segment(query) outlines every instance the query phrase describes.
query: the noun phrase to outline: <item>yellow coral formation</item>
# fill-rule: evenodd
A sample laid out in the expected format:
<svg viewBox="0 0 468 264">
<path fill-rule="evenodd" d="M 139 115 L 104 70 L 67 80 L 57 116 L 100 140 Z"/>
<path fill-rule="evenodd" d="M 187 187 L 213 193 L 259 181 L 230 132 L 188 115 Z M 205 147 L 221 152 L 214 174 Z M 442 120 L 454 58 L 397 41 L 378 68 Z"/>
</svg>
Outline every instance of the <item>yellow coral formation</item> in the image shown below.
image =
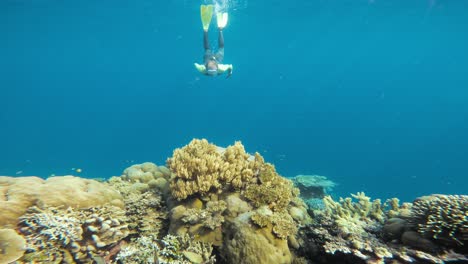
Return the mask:
<svg viewBox="0 0 468 264">
<path fill-rule="evenodd" d="M 236 142 L 234 145 L 224 149 L 219 148 L 214 145 L 209 143 L 206 139 L 194 139 L 186 146 L 180 149 L 175 150 L 172 157 L 168 159 L 167 163 L 169 168 L 176 175 L 171 180 L 170 185 L 173 196 L 179 200 L 185 199 L 189 196 L 198 193 L 202 195 L 222 189 L 228 189 L 231 187 L 238 189 L 255 180 L 254 176 L 264 162 L 258 152 L 253 159 L 245 152 L 244 148 L 240 142 Z"/>
<path fill-rule="evenodd" d="M 233 254 L 245 254 L 249 251 L 253 255 L 257 255 L 256 251 L 265 246 L 261 251 L 264 255 L 286 254 L 279 258 L 288 259 L 284 263 L 290 262 L 291 258 L 288 246 L 288 240 L 293 245 L 299 247 L 295 237 L 299 225 L 304 224 L 310 220 L 305 203 L 298 198 L 299 190 L 293 186 L 291 181 L 279 175 L 272 164 L 266 163 L 261 155 L 257 153 L 253 156 L 246 153 L 242 144 L 238 142 L 224 149 L 211 144 L 206 140 L 193 139 L 187 146 L 175 150 L 173 156 L 167 160 L 167 164 L 173 174 L 170 181 L 171 196 L 178 201 L 171 200 L 167 203 L 174 206 L 171 212 L 171 222 L 169 233 L 180 235 L 189 234 L 194 236 L 197 240 L 208 242 L 216 246 L 222 246 L 223 254 L 232 254 L 225 251 L 229 248 L 233 249 Z M 233 233 L 245 228 L 256 233 L 250 236 L 257 241 L 256 243 L 244 242 L 240 243 L 232 243 L 226 240 L 226 228 L 231 228 Z M 229 255 L 230 263 L 235 263 L 238 255 L 232 259 Z M 253 263 L 256 257 L 252 256 L 246 263 Z M 219 210 L 212 210 L 214 205 L 219 205 Z M 247 248 L 241 248 L 243 243 Z M 244 261 L 243 257 L 238 259 Z M 244 236 L 239 237 L 243 240 Z"/>
</svg>

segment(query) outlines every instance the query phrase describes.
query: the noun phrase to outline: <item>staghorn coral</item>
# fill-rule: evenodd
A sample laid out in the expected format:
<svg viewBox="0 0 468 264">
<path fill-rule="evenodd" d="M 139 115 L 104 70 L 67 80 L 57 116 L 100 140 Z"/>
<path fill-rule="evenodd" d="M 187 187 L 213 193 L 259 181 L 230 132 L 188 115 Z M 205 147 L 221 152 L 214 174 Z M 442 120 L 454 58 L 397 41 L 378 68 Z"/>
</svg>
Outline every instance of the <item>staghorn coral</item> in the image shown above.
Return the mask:
<svg viewBox="0 0 468 264">
<path fill-rule="evenodd" d="M 21 236 L 17 234 L 15 230 L 11 229 L 0 229 L 0 263 L 12 263 L 22 257 L 25 251 L 25 239 Z"/>
<path fill-rule="evenodd" d="M 364 192 L 358 192 L 356 195 L 352 194 L 353 198 L 357 199 L 357 202 L 353 202 L 352 198 L 340 198 L 340 202 L 336 202 L 329 196 L 325 196 L 323 200 L 325 205 L 324 213 L 332 217 L 340 231 L 344 234 L 349 235 L 357 234 L 361 235 L 366 233 L 365 227 L 370 221 L 376 220 L 380 223 L 383 223 L 386 217 L 382 209 L 381 203 L 379 199 L 377 199 L 371 202 L 369 197 L 365 196 Z"/>
<path fill-rule="evenodd" d="M 395 217 L 402 218 L 406 218 L 404 219 L 411 217 L 411 213 L 412 203 L 404 203 L 401 205 L 398 203 L 400 202 L 398 198 L 390 198 L 392 199 L 388 199 L 385 203 L 385 207 L 389 208 L 388 209 L 386 213 L 388 218 L 397 218 Z"/>
<path fill-rule="evenodd" d="M 436 195 L 424 196 L 416 199 L 413 204 L 411 217 L 409 221 L 414 226 L 417 231 L 425 237 L 433 239 L 438 243 L 457 246 L 463 246 L 468 240 L 468 195 L 446 195 L 434 194 Z"/>
</svg>

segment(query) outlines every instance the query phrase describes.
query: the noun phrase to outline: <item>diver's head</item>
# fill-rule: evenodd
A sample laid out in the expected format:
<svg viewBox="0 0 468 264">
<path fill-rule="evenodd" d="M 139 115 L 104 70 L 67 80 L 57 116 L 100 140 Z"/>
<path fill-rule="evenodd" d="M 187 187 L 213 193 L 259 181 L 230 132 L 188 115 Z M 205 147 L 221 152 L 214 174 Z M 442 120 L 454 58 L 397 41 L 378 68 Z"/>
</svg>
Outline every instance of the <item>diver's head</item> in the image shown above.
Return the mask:
<svg viewBox="0 0 468 264">
<path fill-rule="evenodd" d="M 206 64 L 206 74 L 212 76 L 217 75 L 218 71 L 218 65 L 216 61 L 217 60 L 209 60 Z"/>
</svg>

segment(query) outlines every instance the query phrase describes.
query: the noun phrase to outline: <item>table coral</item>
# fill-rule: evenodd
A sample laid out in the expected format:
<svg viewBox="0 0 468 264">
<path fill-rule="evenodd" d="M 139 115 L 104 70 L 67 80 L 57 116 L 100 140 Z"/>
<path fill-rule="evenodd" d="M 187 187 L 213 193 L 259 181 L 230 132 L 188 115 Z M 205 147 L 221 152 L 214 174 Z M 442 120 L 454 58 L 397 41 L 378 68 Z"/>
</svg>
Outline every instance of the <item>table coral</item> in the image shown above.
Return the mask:
<svg viewBox="0 0 468 264">
<path fill-rule="evenodd" d="M 295 186 L 299 189 L 301 193 L 301 197 L 306 200 L 317 198 L 323 198 L 327 193 L 327 192 L 332 190 L 337 184 L 323 176 L 317 175 L 297 175 L 297 176 L 290 178 L 293 182 Z"/>
</svg>

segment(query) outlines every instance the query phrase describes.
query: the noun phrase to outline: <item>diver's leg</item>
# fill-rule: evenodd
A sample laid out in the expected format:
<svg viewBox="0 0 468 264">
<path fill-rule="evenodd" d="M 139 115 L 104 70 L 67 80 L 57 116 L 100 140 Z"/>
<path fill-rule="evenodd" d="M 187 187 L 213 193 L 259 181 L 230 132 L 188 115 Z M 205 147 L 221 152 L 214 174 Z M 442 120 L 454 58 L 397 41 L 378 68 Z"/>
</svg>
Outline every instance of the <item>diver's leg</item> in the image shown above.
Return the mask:
<svg viewBox="0 0 468 264">
<path fill-rule="evenodd" d="M 208 34 L 208 31 L 204 31 L 204 47 L 205 51 L 210 49 Z"/>
<path fill-rule="evenodd" d="M 224 47 L 224 39 L 222 30 L 220 28 L 218 36 L 218 47 L 219 49 L 223 49 Z"/>
<path fill-rule="evenodd" d="M 224 56 L 224 40 L 222 31 L 220 28 L 218 36 L 218 51 L 216 53 L 216 59 L 218 63 L 222 63 Z"/>
</svg>

